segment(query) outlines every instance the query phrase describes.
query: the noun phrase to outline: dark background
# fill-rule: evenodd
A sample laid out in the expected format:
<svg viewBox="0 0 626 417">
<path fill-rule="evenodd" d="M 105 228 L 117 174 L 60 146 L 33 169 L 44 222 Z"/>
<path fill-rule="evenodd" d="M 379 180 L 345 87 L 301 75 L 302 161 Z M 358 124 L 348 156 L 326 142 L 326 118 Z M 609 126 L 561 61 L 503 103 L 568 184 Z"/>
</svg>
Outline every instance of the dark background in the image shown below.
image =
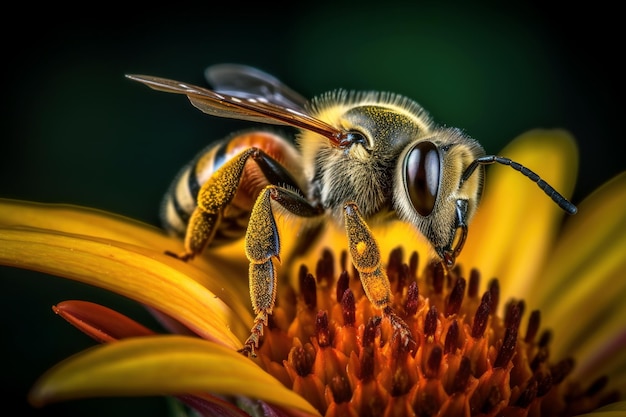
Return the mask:
<svg viewBox="0 0 626 417">
<path fill-rule="evenodd" d="M 203 69 L 212 63 L 233 62 L 253 65 L 275 75 L 307 97 L 335 88 L 391 90 L 417 99 L 439 123 L 461 127 L 482 143 L 488 153 L 496 153 L 513 137 L 535 127 L 565 127 L 578 139 L 582 158 L 574 199 L 575 203 L 624 168 L 623 155 L 618 152 L 618 141 L 623 141 L 617 94 L 624 86 L 617 70 L 617 12 L 597 8 L 559 9 L 519 2 L 495 6 L 459 5 L 449 1 L 404 6 L 387 1 L 382 6 L 346 6 L 320 1 L 281 9 L 240 4 L 186 9 L 120 6 L 91 4 L 89 14 L 81 10 L 28 10 L 5 16 L 2 103 L 2 145 L 0 152 L 0 197 L 79 204 L 107 210 L 156 224 L 158 206 L 163 193 L 177 170 L 208 142 L 249 124 L 209 117 L 194 109 L 183 97 L 159 93 L 124 78 L 124 73 L 141 73 L 167 77 L 203 85 Z M 65 299 L 80 298 L 108 304 L 154 327 L 152 319 L 134 303 L 86 286 L 46 275 L 1 267 L 2 282 L 2 408 L 17 408 L 15 415 L 57 416 L 168 415 L 163 398 L 77 400 L 32 411 L 24 399 L 35 378 L 55 363 L 94 343 L 53 314 L 49 306 Z M 45 24 L 30 19 L 30 12 L 44 16 Z"/>
</svg>

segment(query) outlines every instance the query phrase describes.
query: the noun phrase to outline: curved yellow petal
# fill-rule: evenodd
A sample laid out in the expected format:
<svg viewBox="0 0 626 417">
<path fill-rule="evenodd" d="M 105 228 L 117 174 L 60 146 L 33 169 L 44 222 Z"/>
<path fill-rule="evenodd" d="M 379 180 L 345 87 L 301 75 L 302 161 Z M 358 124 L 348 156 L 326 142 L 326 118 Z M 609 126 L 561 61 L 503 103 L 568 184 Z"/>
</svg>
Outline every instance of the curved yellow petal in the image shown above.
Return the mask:
<svg viewBox="0 0 626 417">
<path fill-rule="evenodd" d="M 175 245 L 172 250 L 182 248 L 180 241 L 169 237 L 159 229 L 144 223 L 122 216 L 95 209 L 65 204 L 48 204 L 0 198 L 0 227 L 12 227 L 19 226 L 53 230 L 67 233 L 80 234 L 134 244 L 139 246 L 163 250 Z"/>
<path fill-rule="evenodd" d="M 558 241 L 548 260 L 545 270 L 545 279 L 536 295 L 537 299 L 542 307 L 548 311 L 552 306 L 553 300 L 561 298 L 565 285 L 571 286 L 572 282 L 585 269 L 595 267 L 599 257 L 606 258 L 607 252 L 617 248 L 618 260 L 624 258 L 624 247 L 623 240 L 626 233 L 626 172 L 623 172 L 606 183 L 585 199 L 579 206 L 579 212 L 567 221 Z"/>
<path fill-rule="evenodd" d="M 29 397 L 31 403 L 38 406 L 57 401 L 90 397 L 115 396 L 167 395 L 192 394 L 196 392 L 209 392 L 226 395 L 241 395 L 262 400 L 287 408 L 294 408 L 315 415 L 320 415 L 310 404 L 260 368 L 255 363 L 230 349 L 199 339 L 181 336 L 166 335 L 126 339 L 115 343 L 98 346 L 74 356 L 50 369 L 34 386 Z"/>
<path fill-rule="evenodd" d="M 626 280 L 621 279 L 626 268 L 626 176 L 625 172 L 606 183 L 581 203 L 579 213 L 567 223 L 545 271 L 545 279 L 536 291 L 541 308 L 544 323 L 547 327 L 559 329 L 553 347 L 555 354 L 566 355 L 577 352 L 577 357 L 592 359 L 594 350 L 621 334 L 622 338 L 618 347 L 626 352 L 626 335 L 623 335 L 626 321 Z M 571 322 L 575 320 L 575 326 L 563 326 L 562 323 Z"/>
<path fill-rule="evenodd" d="M 621 314 L 608 315 L 602 319 L 598 320 L 596 326 L 588 331 L 584 328 L 581 333 L 577 344 L 556 351 L 555 358 L 563 358 L 571 355 L 575 360 L 576 365 L 572 373 L 573 379 L 592 381 L 603 376 L 609 376 L 607 391 L 614 389 L 623 390 L 626 385 L 626 332 L 624 308 L 622 300 L 626 299 L 623 294 L 621 299 L 614 305 L 614 309 L 621 309 Z M 555 341 L 559 340 L 561 326 L 555 337 Z"/>
<path fill-rule="evenodd" d="M 175 318 L 205 338 L 217 341 L 232 348 L 241 348 L 240 338 L 247 337 L 251 317 L 246 317 L 247 323 L 241 322 L 240 311 L 236 314 L 216 295 L 187 275 L 192 268 L 166 255 L 152 250 L 111 240 L 33 230 L 0 229 L 0 264 L 39 271 L 80 281 L 115 292 L 157 309 Z"/>
<path fill-rule="evenodd" d="M 72 234 L 103 238 L 157 250 L 178 253 L 183 251 L 183 244 L 181 239 L 170 237 L 159 228 L 122 216 L 96 209 L 74 205 L 41 203 L 0 198 L 0 227 L 18 227 L 42 229 Z M 243 279 L 229 279 L 226 283 L 240 299 L 248 299 L 248 263 L 240 242 L 235 242 L 231 245 L 208 251 L 188 263 L 204 271 L 215 271 L 214 265 L 219 265 L 219 270 L 224 270 Z M 213 283 L 205 279 L 206 274 L 195 274 L 190 275 L 206 286 Z M 221 288 L 207 287 L 216 292 Z"/>
<path fill-rule="evenodd" d="M 626 267 L 626 259 L 624 249 L 626 245 L 626 234 L 617 240 L 613 242 L 617 244 L 604 249 L 592 259 L 587 257 L 587 261 L 578 272 L 563 283 L 560 294 L 556 294 L 554 300 L 548 300 L 542 310 L 542 317 L 545 316 L 544 326 L 554 329 L 558 328 L 558 343 L 553 346 L 555 352 L 563 353 L 570 352 L 587 339 L 596 337 L 604 321 L 614 317 L 619 317 L 622 323 L 626 323 L 626 280 L 622 279 Z M 573 325 L 563 326 L 563 323 L 572 323 Z M 551 275 L 546 275 L 546 279 L 550 279 Z"/>
<path fill-rule="evenodd" d="M 507 301 L 510 297 L 525 298 L 535 286 L 535 282 L 555 239 L 563 212 L 536 184 L 510 167 L 495 164 L 488 167 L 484 195 L 476 216 L 469 226 L 469 236 L 458 262 L 467 268 L 478 267 L 485 278 L 484 283 L 496 276 L 501 282 L 502 300 Z M 570 134 L 562 130 L 532 130 L 518 137 L 503 150 L 502 154 L 534 171 L 564 196 L 569 197 L 573 190 L 577 171 L 578 153 L 575 142 Z"/>
</svg>

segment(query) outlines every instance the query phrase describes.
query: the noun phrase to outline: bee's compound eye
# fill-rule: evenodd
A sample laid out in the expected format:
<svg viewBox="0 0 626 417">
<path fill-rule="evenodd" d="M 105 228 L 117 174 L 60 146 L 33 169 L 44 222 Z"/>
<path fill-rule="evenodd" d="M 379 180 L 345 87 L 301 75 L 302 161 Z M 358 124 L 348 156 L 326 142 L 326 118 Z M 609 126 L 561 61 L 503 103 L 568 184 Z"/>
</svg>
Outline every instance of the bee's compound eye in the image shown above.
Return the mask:
<svg viewBox="0 0 626 417">
<path fill-rule="evenodd" d="M 358 131 L 348 131 L 350 132 L 345 132 L 339 143 L 339 148 L 348 148 L 356 144 L 360 144 L 368 148 L 368 140 L 366 136 L 362 133 Z"/>
<path fill-rule="evenodd" d="M 435 144 L 429 141 L 424 141 L 416 144 L 406 155 L 404 162 L 404 176 L 405 187 L 413 206 L 418 213 L 423 216 L 427 216 L 433 211 L 439 190 L 440 177 L 441 173 L 441 163 L 439 152 Z"/>
</svg>

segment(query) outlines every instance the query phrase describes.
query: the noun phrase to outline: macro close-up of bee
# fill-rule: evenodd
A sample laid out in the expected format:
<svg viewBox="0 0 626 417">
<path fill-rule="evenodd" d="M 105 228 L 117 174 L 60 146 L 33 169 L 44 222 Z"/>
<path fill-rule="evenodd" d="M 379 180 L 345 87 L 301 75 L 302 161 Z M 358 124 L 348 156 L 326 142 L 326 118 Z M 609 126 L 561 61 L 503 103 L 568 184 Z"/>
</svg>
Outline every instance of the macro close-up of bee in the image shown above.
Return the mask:
<svg viewBox="0 0 626 417">
<path fill-rule="evenodd" d="M 399 220 L 426 238 L 437 258 L 448 268 L 453 267 L 465 243 L 471 220 L 479 205 L 484 184 L 484 166 L 496 163 L 509 166 L 536 183 L 557 205 L 570 214 L 576 213 L 577 208 L 531 170 L 507 158 L 486 154 L 482 146 L 460 129 L 436 124 L 421 106 L 409 98 L 389 92 L 335 90 L 308 100 L 265 72 L 244 65 L 223 64 L 208 67 L 204 75 L 212 89 L 147 75 L 126 75 L 129 79 L 140 82 L 156 90 L 186 95 L 193 105 L 208 115 L 297 128 L 294 139 L 271 126 L 256 126 L 211 143 L 180 171 L 164 198 L 161 219 L 166 230 L 184 237 L 184 253 L 169 253 L 184 261 L 190 261 L 209 247 L 231 242 L 245 236 L 245 250 L 249 263 L 250 296 L 256 317 L 242 351 L 253 356 L 274 307 L 281 248 L 277 217 L 292 216 L 304 219 L 302 223 L 313 235 L 330 222 L 345 230 L 351 261 L 358 272 L 367 298 L 409 339 L 411 333 L 390 308 L 391 291 L 371 225 Z"/>
</svg>

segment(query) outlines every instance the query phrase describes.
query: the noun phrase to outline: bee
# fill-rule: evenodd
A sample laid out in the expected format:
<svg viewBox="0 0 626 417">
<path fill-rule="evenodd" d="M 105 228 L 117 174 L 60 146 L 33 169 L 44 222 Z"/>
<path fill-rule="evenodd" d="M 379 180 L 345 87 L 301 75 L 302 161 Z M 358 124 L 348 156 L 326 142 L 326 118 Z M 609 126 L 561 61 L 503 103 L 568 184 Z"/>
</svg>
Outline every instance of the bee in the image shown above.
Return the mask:
<svg viewBox="0 0 626 417">
<path fill-rule="evenodd" d="M 295 142 L 271 129 L 261 128 L 238 132 L 208 147 L 180 172 L 164 199 L 162 217 L 165 227 L 184 236 L 184 253 L 172 254 L 185 262 L 202 253 L 207 246 L 228 242 L 245 235 L 245 250 L 249 263 L 250 295 L 255 317 L 249 336 L 241 350 L 244 354 L 254 356 L 276 299 L 277 271 L 281 248 L 276 216 L 294 215 L 319 228 L 328 220 L 345 229 L 352 262 L 358 272 L 366 295 L 372 304 L 380 309 L 407 343 L 413 338 L 408 327 L 390 307 L 392 297 L 389 282 L 381 263 L 381 255 L 370 225 L 392 219 L 405 222 L 425 237 L 446 267 L 452 267 L 464 246 L 470 222 L 477 209 L 483 188 L 484 166 L 495 163 L 510 166 L 533 181 L 565 211 L 573 215 L 577 208 L 532 171 L 507 158 L 486 154 L 481 145 L 459 129 L 437 125 L 418 103 L 404 96 L 388 92 L 335 90 L 308 100 L 271 75 L 252 67 L 232 64 L 222 64 L 208 67 L 204 74 L 213 90 L 169 79 L 145 75 L 125 75 L 156 90 L 186 95 L 194 107 L 210 115 L 297 128 Z"/>
</svg>

